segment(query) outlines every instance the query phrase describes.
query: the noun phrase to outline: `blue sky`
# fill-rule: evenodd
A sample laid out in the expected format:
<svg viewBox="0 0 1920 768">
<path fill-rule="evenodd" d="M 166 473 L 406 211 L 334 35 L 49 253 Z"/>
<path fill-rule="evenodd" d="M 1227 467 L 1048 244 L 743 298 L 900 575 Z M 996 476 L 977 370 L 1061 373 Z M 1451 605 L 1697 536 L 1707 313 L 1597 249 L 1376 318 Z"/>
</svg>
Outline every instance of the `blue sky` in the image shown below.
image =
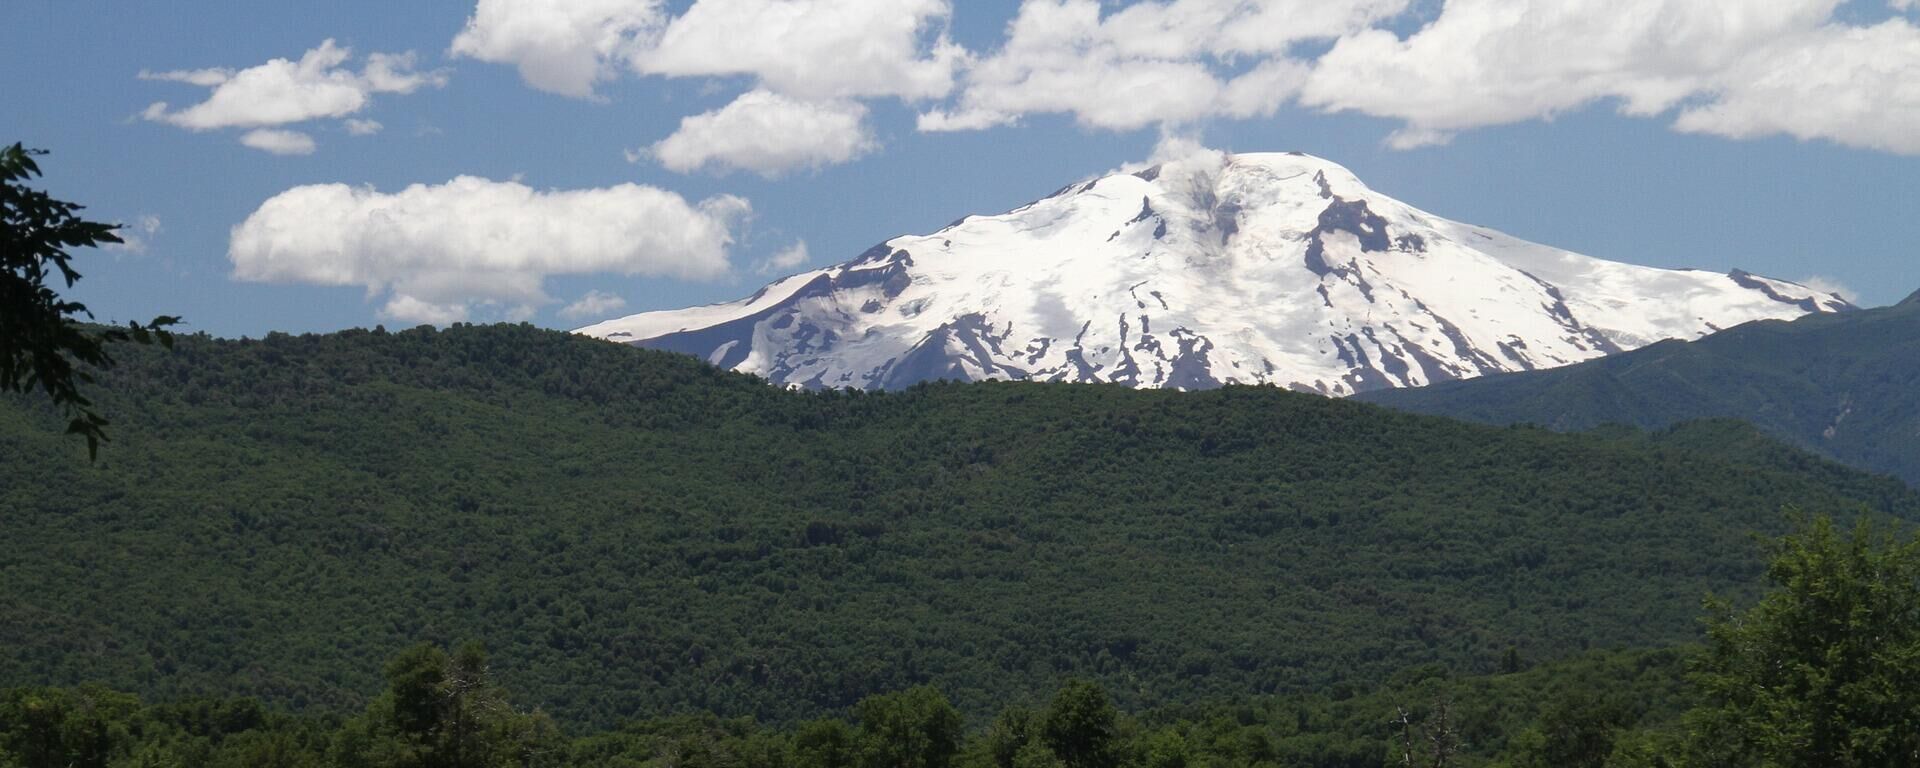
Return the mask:
<svg viewBox="0 0 1920 768">
<path fill-rule="evenodd" d="M 1608 259 L 1833 281 L 1867 306 L 1894 302 L 1920 287 L 1920 98 L 1909 84 L 1920 67 L 1913 1 L 1784 0 L 1761 11 L 1696 0 L 1455 0 L 1188 0 L 1122 3 L 1087 0 L 567 0 L 406 3 L 126 3 L 14 0 L 0 31 L 0 140 L 51 149 L 44 186 L 104 219 L 129 222 L 142 247 L 87 254 L 78 296 L 105 319 L 184 314 L 192 329 L 233 336 L 459 318 L 572 327 L 613 315 L 739 298 L 780 272 L 841 261 L 895 235 L 932 231 L 965 214 L 1005 211 L 1077 179 L 1149 157 L 1163 135 L 1189 136 L 1231 151 L 1301 150 L 1345 164 L 1375 189 L 1438 214 Z M 339 64 L 322 68 L 346 100 L 275 111 L 271 86 L 195 112 L 193 107 L 272 59 L 298 60 L 333 39 Z M 552 252 L 527 245 L 526 226 L 601 221 L 610 209 L 620 225 Z M 554 41 L 542 12 L 587 34 Z M 391 217 L 380 211 L 413 184 L 428 186 Z M 498 227 L 469 246 L 464 233 L 476 219 Z M 563 315 L 589 293 L 619 299 Z M 803 241 L 805 262 L 769 263 Z M 857 18 L 860 47 L 834 40 Z M 936 112 L 965 130 L 925 130 Z M 356 136 L 347 121 L 377 121 L 378 132 Z M 733 116 L 766 129 L 742 140 Z M 196 85 L 182 72 L 228 69 Z"/>
</svg>

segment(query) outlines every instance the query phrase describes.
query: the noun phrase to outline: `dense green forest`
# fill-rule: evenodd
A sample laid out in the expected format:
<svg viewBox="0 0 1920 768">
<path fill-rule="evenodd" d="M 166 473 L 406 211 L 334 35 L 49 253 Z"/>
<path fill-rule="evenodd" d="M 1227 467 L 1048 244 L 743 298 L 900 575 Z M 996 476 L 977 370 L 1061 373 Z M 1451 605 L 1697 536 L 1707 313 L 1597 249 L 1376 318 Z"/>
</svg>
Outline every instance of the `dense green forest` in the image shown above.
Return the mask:
<svg viewBox="0 0 1920 768">
<path fill-rule="evenodd" d="M 1666 341 L 1635 351 L 1553 370 L 1488 377 L 1421 388 L 1366 393 L 1358 399 L 1407 410 L 1497 424 L 1530 423 L 1565 430 L 1585 430 L 1612 423 L 1654 430 L 1705 417 L 1745 420 L 1788 442 L 1871 471 L 1889 473 L 1920 485 L 1920 352 L 1920 293 L 1896 306 L 1836 315 L 1811 315 L 1791 322 L 1769 321 L 1746 324 L 1692 342 Z"/>
<path fill-rule="evenodd" d="M 1009 703 L 990 720 L 973 724 L 937 689 L 925 686 L 865 697 L 844 713 L 781 726 L 705 713 L 626 721 L 614 728 L 568 732 L 543 711 L 522 709 L 499 683 L 483 648 L 469 643 L 450 653 L 430 643 L 407 647 L 383 667 L 384 690 L 359 712 L 289 714 L 249 699 L 196 698 L 154 704 L 100 686 L 0 688 L 0 766 L 7 768 L 496 768 L 544 766 L 695 768 L 1119 768 L 1360 767 L 1655 768 L 1894 766 L 1920 762 L 1920 539 L 1864 520 L 1846 535 L 1821 518 L 1771 545 L 1770 591 L 1749 609 L 1710 600 L 1706 643 L 1698 649 L 1589 654 L 1525 670 L 1513 653 L 1494 674 L 1459 677 L 1434 664 L 1403 671 L 1371 689 L 1248 697 L 1235 702 L 1191 702 L 1129 716 L 1096 683 L 1068 679 L 1051 697 Z"/>
<path fill-rule="evenodd" d="M 1295 694 L 1124 714 L 1100 686 L 1069 679 L 1057 692 L 1014 703 L 973 727 L 937 688 L 923 687 L 869 696 L 845 713 L 782 726 L 703 713 L 631 721 L 602 730 L 568 735 L 546 713 L 525 709 L 494 681 L 484 654 L 469 646 L 450 654 L 435 646 L 407 648 L 385 666 L 386 690 L 362 711 L 329 716 L 287 714 L 250 699 L 195 698 L 153 703 L 99 686 L 0 690 L 0 766 L 278 768 L 313 766 L 536 766 L 722 768 L 1088 768 L 1214 766 L 1301 766 L 1380 768 L 1411 743 L 1424 766 L 1431 758 L 1430 735 L 1448 735 L 1456 766 L 1510 763 L 1572 750 L 1600 760 L 1671 729 L 1694 698 L 1685 680 L 1681 652 L 1597 653 L 1519 673 L 1456 677 L 1434 666 L 1408 670 L 1375 689 L 1335 698 L 1322 694 Z"/>
<path fill-rule="evenodd" d="M 1 408 L 0 686 L 104 684 L 158 702 L 245 695 L 294 713 L 362 712 L 382 691 L 381 663 L 417 642 L 483 642 L 515 703 L 587 729 L 699 711 L 786 726 L 849 710 L 873 694 L 933 685 L 976 727 L 1012 702 L 1041 700 L 1070 677 L 1094 681 L 1129 712 L 1279 693 L 1352 699 L 1426 664 L 1464 677 L 1577 658 L 1588 652 L 1698 641 L 1698 601 L 1707 592 L 1752 597 L 1764 565 L 1750 533 L 1784 531 L 1783 505 L 1847 515 L 1866 509 L 1914 520 L 1920 501 L 1907 487 L 1780 446 L 1735 423 L 1703 423 L 1664 432 L 1581 435 L 1477 426 L 1264 388 L 1180 394 L 1098 386 L 932 385 L 893 395 L 786 392 L 685 359 L 517 325 L 237 340 L 181 337 L 175 350 L 128 349 L 96 393 L 113 438 L 93 464 L 42 402 L 10 399 Z"/>
</svg>

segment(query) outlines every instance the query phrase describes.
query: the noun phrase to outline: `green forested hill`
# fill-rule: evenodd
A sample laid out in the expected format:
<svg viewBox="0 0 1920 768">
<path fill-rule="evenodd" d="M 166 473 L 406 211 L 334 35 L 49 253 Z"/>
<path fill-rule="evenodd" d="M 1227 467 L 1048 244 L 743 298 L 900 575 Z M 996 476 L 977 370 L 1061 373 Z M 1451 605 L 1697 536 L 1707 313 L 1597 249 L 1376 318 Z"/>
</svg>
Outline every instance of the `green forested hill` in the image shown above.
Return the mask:
<svg viewBox="0 0 1920 768">
<path fill-rule="evenodd" d="M 1920 485 L 1920 293 L 1897 306 L 1840 315 L 1814 315 L 1791 322 L 1769 321 L 1738 326 L 1691 343 L 1671 341 L 1565 368 L 1447 383 L 1425 388 L 1367 393 L 1359 399 L 1408 410 L 1498 424 L 1535 423 L 1558 429 L 1583 430 L 1614 422 L 1652 430 L 1697 418 L 1742 418 L 1787 441 L 1871 471 L 1889 473 Z"/>
<path fill-rule="evenodd" d="M 1262 388 L 1186 394 L 1079 385 L 936 385 L 895 394 L 789 393 L 682 358 L 519 326 L 236 340 L 183 339 L 176 353 L 129 349 L 100 394 L 113 439 L 95 465 L 35 401 L 0 403 L 0 686 L 99 682 L 151 696 L 252 695 L 296 707 L 352 709 L 380 689 L 379 662 L 415 641 L 483 640 L 517 698 L 579 723 L 697 709 L 786 720 L 842 709 L 867 694 L 932 682 L 976 718 L 1077 674 L 1100 681 L 1126 707 L 1149 707 L 1270 692 L 1364 687 L 1412 665 L 1438 661 L 1463 674 L 1496 670 L 1511 647 L 1528 662 L 1565 658 L 1587 648 L 1661 645 L 1696 638 L 1699 600 L 1709 589 L 1741 595 L 1755 585 L 1762 564 L 1749 532 L 1785 530 L 1782 505 L 1845 513 L 1864 507 L 1915 519 L 1920 501 L 1903 486 L 1774 445 L 1733 424 L 1704 424 L 1651 435 L 1563 435 L 1530 428 L 1483 427 Z"/>
</svg>

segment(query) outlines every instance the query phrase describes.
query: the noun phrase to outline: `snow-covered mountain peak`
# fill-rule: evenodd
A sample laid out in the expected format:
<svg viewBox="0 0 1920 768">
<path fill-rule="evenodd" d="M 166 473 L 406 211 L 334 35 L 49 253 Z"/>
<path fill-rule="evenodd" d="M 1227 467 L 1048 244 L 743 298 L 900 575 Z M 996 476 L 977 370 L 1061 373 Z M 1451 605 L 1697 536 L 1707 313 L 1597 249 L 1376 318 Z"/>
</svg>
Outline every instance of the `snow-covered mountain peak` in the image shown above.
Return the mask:
<svg viewBox="0 0 1920 768">
<path fill-rule="evenodd" d="M 676 311 L 644 313 L 581 329 L 583 334 L 692 354 L 790 386 L 896 388 L 931 379 L 1020 379 L 1118 383 L 1140 387 L 1203 388 L 1229 383 L 1268 383 L 1331 395 L 1567 364 L 1669 338 L 1692 338 L 1745 321 L 1851 309 L 1839 297 L 1752 274 L 1658 269 L 1594 259 L 1434 216 L 1375 192 L 1336 163 L 1305 155 L 1203 153 L 1075 184 L 1007 214 L 968 217 L 931 235 L 897 237 L 844 264 L 783 278 L 742 301 Z"/>
</svg>

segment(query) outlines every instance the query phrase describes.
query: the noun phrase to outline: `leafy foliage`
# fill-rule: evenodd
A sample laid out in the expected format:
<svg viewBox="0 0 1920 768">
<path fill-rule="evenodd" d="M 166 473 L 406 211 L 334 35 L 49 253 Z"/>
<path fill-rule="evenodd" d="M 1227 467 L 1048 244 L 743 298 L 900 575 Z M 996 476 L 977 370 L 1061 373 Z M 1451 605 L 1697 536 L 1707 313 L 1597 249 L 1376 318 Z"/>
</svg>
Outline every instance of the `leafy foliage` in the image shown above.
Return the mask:
<svg viewBox="0 0 1920 768">
<path fill-rule="evenodd" d="M 1920 537 L 1904 541 L 1864 520 L 1849 536 L 1836 532 L 1830 519 L 1818 518 L 1803 532 L 1777 542 L 1767 575 L 1776 588 L 1743 615 L 1721 601 L 1710 602 L 1709 643 L 1693 677 L 1712 703 L 1691 714 L 1697 754 L 1713 754 L 1726 763 L 1841 768 L 1920 764 Z"/>
<path fill-rule="evenodd" d="M 1745 324 L 1689 343 L 1670 340 L 1628 353 L 1553 370 L 1497 376 L 1416 389 L 1367 393 L 1359 399 L 1408 410 L 1498 424 L 1533 423 L 1563 430 L 1585 430 L 1613 422 L 1652 430 L 1702 418 L 1744 419 L 1793 444 L 1872 471 L 1889 473 L 1920 485 L 1920 341 L 1920 300 L 1910 299 L 1897 306 L 1836 315 L 1813 315 L 1792 322 L 1768 321 Z"/>
<path fill-rule="evenodd" d="M 153 698 L 246 695 L 299 712 L 362 711 L 385 690 L 379 663 L 417 642 L 477 638 L 494 652 L 496 679 L 529 706 L 586 727 L 693 712 L 787 724 L 844 713 L 870 694 L 934 685 L 973 723 L 1078 677 L 1100 685 L 1124 710 L 1318 690 L 1349 698 L 1423 663 L 1476 675 L 1569 658 L 1591 648 L 1649 647 L 1696 640 L 1699 595 L 1752 596 L 1763 571 L 1747 532 L 1784 530 L 1781 503 L 1845 513 L 1864 508 L 1912 519 L 1920 505 L 1907 489 L 1713 423 L 1654 435 L 1584 436 L 1475 426 L 1264 388 L 1181 393 L 1034 384 L 933 385 L 898 394 L 788 393 L 678 357 L 513 325 L 224 341 L 184 336 L 171 355 L 134 347 L 101 388 L 101 403 L 128 415 L 111 453 L 89 466 L 44 427 L 56 415 L 28 398 L 0 404 L 0 681 L 70 686 L 94 679 Z M 821 730 L 816 756 L 841 754 L 844 734 Z M 1740 447 L 1720 457 L 1696 450 L 1707 443 Z"/>
<path fill-rule="evenodd" d="M 0 767 L 228 766 L 378 768 L 630 767 L 669 768 L 1034 768 L 1147 768 L 1313 766 L 1712 768 L 1718 766 L 1901 766 L 1920 758 L 1920 686 L 1914 685 L 1920 622 L 1920 538 L 1899 542 L 1883 528 L 1863 524 L 1847 539 L 1823 517 L 1775 544 L 1770 574 L 1777 586 L 1744 616 L 1710 600 L 1710 643 L 1705 649 L 1590 654 L 1517 672 L 1460 677 L 1435 664 L 1403 670 L 1365 692 L 1344 685 L 1328 690 L 1179 705 L 1131 715 L 1116 709 L 1100 685 L 1070 679 L 1041 706 L 1009 704 L 986 726 L 970 731 L 942 693 L 925 686 L 867 697 L 851 707 L 851 721 L 832 716 L 778 728 L 704 713 L 640 720 L 567 738 L 546 714 L 517 710 L 493 680 L 483 651 L 471 643 L 450 654 L 429 643 L 407 648 L 385 665 L 386 690 L 355 717 L 288 716 L 248 699 L 198 699 L 158 706 L 97 686 L 0 690 Z"/>
<path fill-rule="evenodd" d="M 1039 732 L 1040 742 L 1068 768 L 1116 768 L 1119 761 L 1115 733 L 1117 714 L 1104 691 L 1094 684 L 1074 679 L 1058 692 L 1040 724 Z"/>
<path fill-rule="evenodd" d="M 450 656 L 433 644 L 420 644 L 406 650 L 386 665 L 387 691 L 360 716 L 343 726 L 331 749 L 332 762 L 345 767 L 441 768 L 554 765 L 562 764 L 565 745 L 554 722 L 541 713 L 518 713 L 491 679 L 484 652 L 477 644 L 467 644 Z"/>
<path fill-rule="evenodd" d="M 96 455 L 108 423 L 79 388 L 93 380 L 89 373 L 73 364 L 105 369 L 115 364 L 107 345 L 116 342 L 159 343 L 170 346 L 173 338 L 166 328 L 178 323 L 178 318 L 161 316 L 145 324 L 130 322 L 123 327 L 82 326 L 80 319 L 93 317 L 82 303 L 62 298 L 48 282 L 57 276 L 70 289 L 81 276 L 73 267 L 71 249 L 123 242 L 114 232 L 116 226 L 82 219 L 80 205 L 62 201 L 25 185 L 41 173 L 34 157 L 46 153 L 16 145 L 0 148 L 0 392 L 29 392 L 38 388 L 69 415 L 68 432 L 85 437 L 90 455 Z"/>
<path fill-rule="evenodd" d="M 254 768 L 560 767 L 605 768 L 886 768 L 905 765 L 946 765 L 961 768 L 1103 765 L 1118 768 L 1165 768 L 1311 765 L 1332 768 L 1377 768 L 1391 763 L 1393 716 L 1408 699 L 1458 698 L 1462 738 L 1450 766 L 1530 765 L 1525 740 L 1507 741 L 1498 734 L 1521 730 L 1568 691 L 1634 704 L 1618 724 L 1618 732 L 1670 723 L 1684 702 L 1678 653 L 1600 654 L 1515 674 L 1458 679 L 1435 670 L 1414 670 L 1377 690 L 1336 699 L 1312 693 L 1130 714 L 1115 710 L 1099 686 L 1073 680 L 1039 707 L 1009 706 L 987 727 L 966 732 L 943 696 L 929 687 L 873 696 L 856 704 L 851 719 L 825 718 L 780 728 L 705 713 L 636 721 L 567 739 L 555 732 L 543 714 L 515 711 L 496 689 L 485 695 L 494 704 L 478 708 L 448 690 L 460 663 L 433 645 L 408 649 L 388 664 L 389 691 L 345 722 L 275 713 L 250 700 L 199 700 L 148 706 L 133 696 L 97 688 L 0 690 L 0 767 L 82 766 L 247 766 Z"/>
</svg>

